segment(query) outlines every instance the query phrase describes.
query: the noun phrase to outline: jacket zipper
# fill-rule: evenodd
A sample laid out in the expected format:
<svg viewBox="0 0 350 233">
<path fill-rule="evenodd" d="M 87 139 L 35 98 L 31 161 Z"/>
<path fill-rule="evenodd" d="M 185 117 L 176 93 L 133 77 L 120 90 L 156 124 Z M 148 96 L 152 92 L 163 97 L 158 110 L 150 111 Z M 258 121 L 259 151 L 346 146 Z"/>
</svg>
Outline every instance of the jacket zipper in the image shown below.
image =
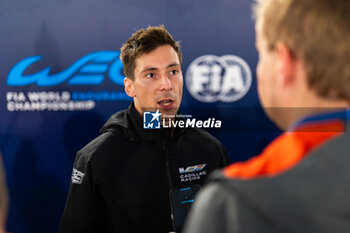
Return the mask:
<svg viewBox="0 0 350 233">
<path fill-rule="evenodd" d="M 163 147 L 163 149 L 165 157 L 165 165 L 167 178 L 168 182 L 169 190 L 171 190 L 172 186 L 172 182 L 170 169 L 169 162 L 169 155 L 167 143 L 165 143 Z"/>
</svg>

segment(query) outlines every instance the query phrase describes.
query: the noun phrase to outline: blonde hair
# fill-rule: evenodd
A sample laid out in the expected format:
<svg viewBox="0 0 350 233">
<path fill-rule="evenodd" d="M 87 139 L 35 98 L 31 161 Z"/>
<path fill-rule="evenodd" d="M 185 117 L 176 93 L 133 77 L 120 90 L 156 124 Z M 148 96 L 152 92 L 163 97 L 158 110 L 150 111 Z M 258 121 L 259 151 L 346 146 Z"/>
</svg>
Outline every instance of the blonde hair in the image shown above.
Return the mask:
<svg viewBox="0 0 350 233">
<path fill-rule="evenodd" d="M 257 28 L 267 42 L 268 49 L 273 49 L 277 42 L 283 42 L 288 46 L 292 53 L 303 61 L 306 71 L 309 87 L 316 91 L 319 96 L 328 98 L 345 100 L 350 101 L 350 0 L 256 0 L 255 9 L 255 16 L 257 20 Z"/>
</svg>

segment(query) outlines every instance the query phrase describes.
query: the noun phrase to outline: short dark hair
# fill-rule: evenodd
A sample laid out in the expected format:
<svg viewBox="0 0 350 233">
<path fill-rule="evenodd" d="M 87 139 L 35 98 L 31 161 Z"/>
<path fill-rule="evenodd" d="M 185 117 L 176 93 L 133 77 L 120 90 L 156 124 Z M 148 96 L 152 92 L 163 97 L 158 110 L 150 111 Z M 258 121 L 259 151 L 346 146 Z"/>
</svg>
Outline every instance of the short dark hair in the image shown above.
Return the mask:
<svg viewBox="0 0 350 233">
<path fill-rule="evenodd" d="M 125 76 L 130 78 L 134 81 L 134 72 L 136 64 L 135 63 L 136 59 L 142 55 L 150 52 L 159 47 L 163 45 L 170 45 L 174 49 L 178 56 L 181 66 L 182 62 L 182 55 L 179 42 L 176 42 L 170 34 L 163 25 L 157 26 L 159 27 L 150 26 L 145 29 L 141 29 L 134 33 L 125 43 L 121 48 L 121 53 L 120 57 L 122 62 L 124 66 L 124 72 Z"/>
</svg>

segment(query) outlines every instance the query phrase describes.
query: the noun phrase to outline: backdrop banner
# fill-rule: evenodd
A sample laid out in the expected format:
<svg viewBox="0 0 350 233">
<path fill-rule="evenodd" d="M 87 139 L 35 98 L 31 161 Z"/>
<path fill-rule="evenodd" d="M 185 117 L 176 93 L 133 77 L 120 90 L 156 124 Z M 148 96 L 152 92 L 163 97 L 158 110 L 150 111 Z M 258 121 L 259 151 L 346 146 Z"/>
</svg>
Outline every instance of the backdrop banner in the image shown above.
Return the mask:
<svg viewBox="0 0 350 233">
<path fill-rule="evenodd" d="M 254 22 L 252 18 L 252 0 L 176 0 L 50 0 L 12 0 L 0 2 L 0 148 L 3 156 L 10 196 L 10 203 L 7 230 L 14 233 L 52 233 L 57 231 L 67 196 L 75 153 L 97 135 L 99 130 L 111 114 L 128 107 L 132 99 L 125 94 L 123 84 L 123 68 L 119 57 L 121 45 L 137 30 L 148 26 L 163 24 L 182 46 L 184 85 L 182 111 L 199 119 L 214 118 L 223 122 L 220 127 L 207 129 L 225 145 L 231 162 L 245 160 L 260 152 L 263 147 L 280 133 L 266 117 L 257 98 L 255 69 L 258 57 L 255 47 Z"/>
</svg>

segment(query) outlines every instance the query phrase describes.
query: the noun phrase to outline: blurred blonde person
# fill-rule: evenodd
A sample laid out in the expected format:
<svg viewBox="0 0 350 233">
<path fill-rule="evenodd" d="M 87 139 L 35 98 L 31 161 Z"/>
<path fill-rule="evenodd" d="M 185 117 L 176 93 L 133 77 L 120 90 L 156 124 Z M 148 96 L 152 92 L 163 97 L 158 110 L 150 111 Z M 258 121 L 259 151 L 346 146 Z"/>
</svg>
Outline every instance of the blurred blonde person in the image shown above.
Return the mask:
<svg viewBox="0 0 350 233">
<path fill-rule="evenodd" d="M 349 108 L 350 98 L 350 0 L 258 0 L 256 7 L 256 31 L 257 39 L 256 46 L 259 53 L 259 62 L 257 68 L 258 90 L 259 98 L 266 113 L 285 132 L 268 145 L 260 154 L 244 162 L 235 163 L 211 176 L 211 183 L 205 187 L 196 199 L 184 233 L 239 233 L 243 232 L 276 233 L 284 232 L 295 233 L 306 232 L 329 233 L 348 233 L 350 229 L 349 215 L 350 211 L 350 170 L 348 166 L 350 162 L 350 136 L 349 132 L 350 112 Z"/>
</svg>

